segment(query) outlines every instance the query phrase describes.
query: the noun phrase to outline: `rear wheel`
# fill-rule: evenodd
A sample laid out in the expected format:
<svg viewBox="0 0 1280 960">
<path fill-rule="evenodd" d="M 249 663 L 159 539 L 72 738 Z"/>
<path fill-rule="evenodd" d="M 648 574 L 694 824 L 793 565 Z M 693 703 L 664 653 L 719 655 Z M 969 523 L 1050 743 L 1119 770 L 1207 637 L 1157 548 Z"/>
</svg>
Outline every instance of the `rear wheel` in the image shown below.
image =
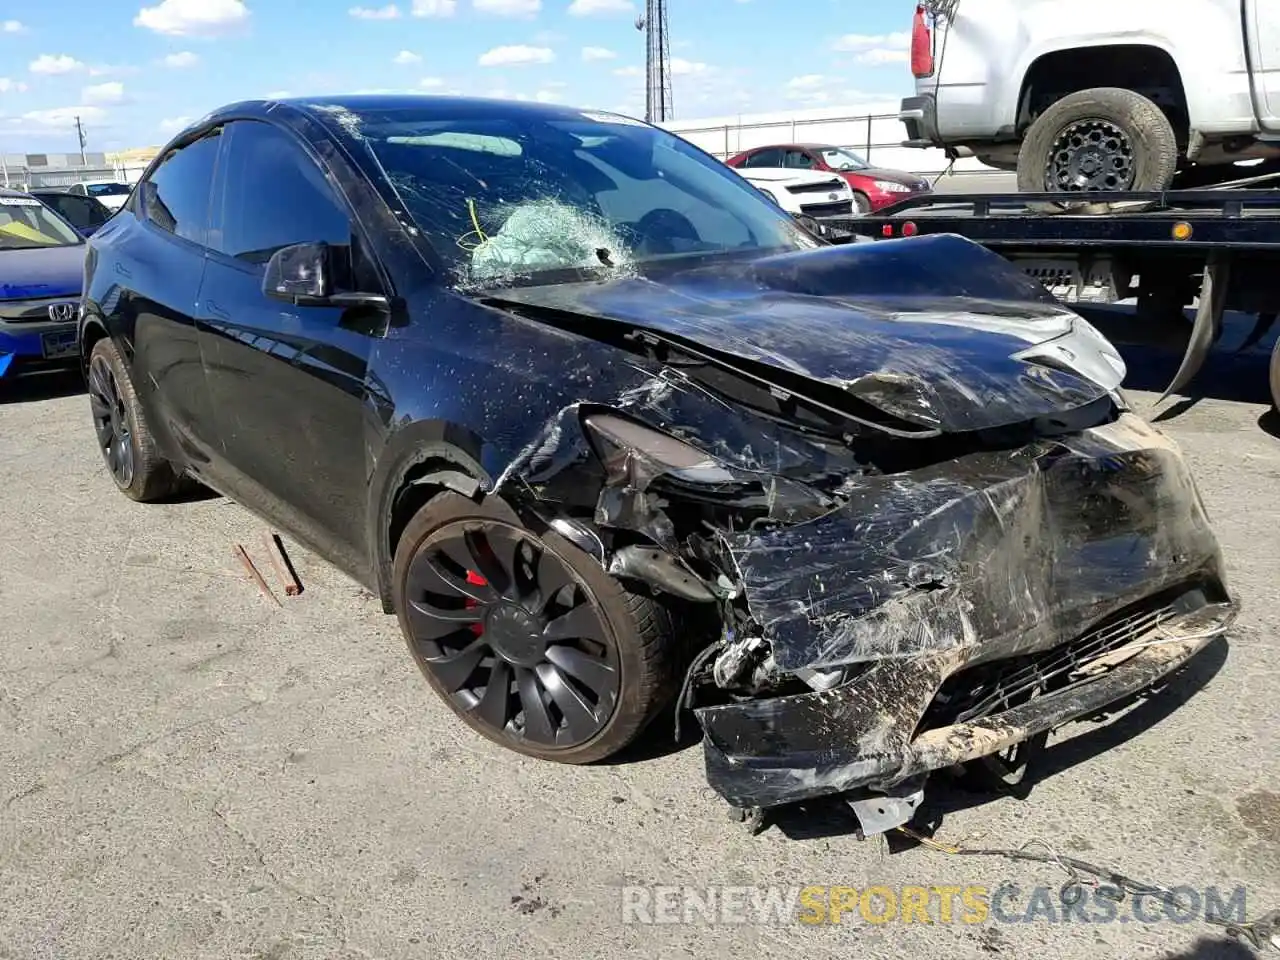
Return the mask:
<svg viewBox="0 0 1280 960">
<path fill-rule="evenodd" d="M 1172 123 L 1154 102 L 1134 91 L 1118 88 L 1097 88 L 1070 94 L 1048 107 L 1026 133 L 1018 159 L 1018 187 L 1020 192 L 1145 191 L 1167 189 L 1176 174 L 1179 151 Z"/>
<path fill-rule="evenodd" d="M 96 435 L 107 469 L 119 490 L 134 501 L 147 502 L 172 496 L 186 486 L 184 479 L 160 454 L 124 363 L 113 341 L 107 336 L 95 343 L 90 354 L 87 375 L 87 388 Z"/>
<path fill-rule="evenodd" d="M 550 531 L 535 532 L 525 527 L 510 508 L 495 497 L 478 503 L 447 492 L 430 502 L 411 520 L 398 545 L 393 568 L 394 603 L 409 649 L 430 685 L 467 724 L 487 738 L 520 753 L 565 763 L 587 763 L 605 758 L 631 743 L 671 698 L 675 688 L 674 629 L 667 610 L 652 598 L 628 591 L 581 550 Z"/>
</svg>

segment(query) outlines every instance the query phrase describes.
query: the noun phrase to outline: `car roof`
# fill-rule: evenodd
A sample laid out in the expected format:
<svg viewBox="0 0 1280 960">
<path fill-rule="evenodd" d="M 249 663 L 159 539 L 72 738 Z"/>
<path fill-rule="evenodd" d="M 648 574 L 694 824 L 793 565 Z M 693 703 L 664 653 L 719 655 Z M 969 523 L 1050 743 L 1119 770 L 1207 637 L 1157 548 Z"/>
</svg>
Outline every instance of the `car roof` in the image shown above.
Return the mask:
<svg viewBox="0 0 1280 960">
<path fill-rule="evenodd" d="M 24 191 L 14 189 L 5 187 L 0 187 L 0 196 L 11 197 L 27 197 L 31 195 Z"/>
</svg>

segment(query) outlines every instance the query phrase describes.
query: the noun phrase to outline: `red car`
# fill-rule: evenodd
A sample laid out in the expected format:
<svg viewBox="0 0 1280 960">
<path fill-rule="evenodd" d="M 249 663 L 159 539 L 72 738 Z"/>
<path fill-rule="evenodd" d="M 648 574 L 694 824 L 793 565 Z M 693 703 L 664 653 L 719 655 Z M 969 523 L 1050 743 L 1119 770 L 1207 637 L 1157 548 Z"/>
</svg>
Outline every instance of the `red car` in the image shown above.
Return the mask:
<svg viewBox="0 0 1280 960">
<path fill-rule="evenodd" d="M 846 179 L 854 193 L 855 212 L 861 214 L 874 212 L 909 195 L 931 192 L 932 187 L 928 180 L 907 172 L 873 167 L 857 154 L 843 147 L 819 144 L 785 144 L 758 147 L 735 155 L 726 161 L 729 166 L 751 168 L 789 168 L 832 172 Z"/>
</svg>

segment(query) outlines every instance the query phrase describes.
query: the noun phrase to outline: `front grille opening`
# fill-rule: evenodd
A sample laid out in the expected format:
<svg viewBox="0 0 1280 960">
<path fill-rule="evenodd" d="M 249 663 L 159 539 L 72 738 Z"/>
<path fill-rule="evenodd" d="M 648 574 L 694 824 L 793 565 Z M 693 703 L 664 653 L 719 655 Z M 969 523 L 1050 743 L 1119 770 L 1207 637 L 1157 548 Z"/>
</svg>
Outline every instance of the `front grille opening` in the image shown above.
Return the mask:
<svg viewBox="0 0 1280 960">
<path fill-rule="evenodd" d="M 916 734 L 954 724 L 984 719 L 1026 703 L 1034 697 L 1061 689 L 1073 682 L 1070 677 L 1079 668 L 1104 655 L 1129 643 L 1171 616 L 1183 614 L 1226 599 L 1222 588 L 1210 580 L 1183 583 L 1130 606 L 1105 619 L 1080 636 L 1047 651 L 982 664 L 962 670 L 948 678 L 938 692 L 917 729 Z"/>
</svg>

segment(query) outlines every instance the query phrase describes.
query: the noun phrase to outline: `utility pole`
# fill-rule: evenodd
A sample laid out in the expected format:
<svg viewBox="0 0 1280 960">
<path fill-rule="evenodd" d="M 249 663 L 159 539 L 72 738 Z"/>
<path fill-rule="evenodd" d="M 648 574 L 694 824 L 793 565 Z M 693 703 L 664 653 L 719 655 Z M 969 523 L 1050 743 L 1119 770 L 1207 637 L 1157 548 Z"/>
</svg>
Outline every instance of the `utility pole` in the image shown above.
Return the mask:
<svg viewBox="0 0 1280 960">
<path fill-rule="evenodd" d="M 85 151 L 87 140 L 80 116 L 75 116 L 75 123 L 80 150 L 80 155 L 82 166 L 88 165 Z"/>
<path fill-rule="evenodd" d="M 646 107 L 645 120 L 651 123 L 660 123 L 673 117 L 671 67 L 666 0 L 646 0 L 646 13 L 635 21 L 635 27 L 646 34 Z"/>
</svg>

